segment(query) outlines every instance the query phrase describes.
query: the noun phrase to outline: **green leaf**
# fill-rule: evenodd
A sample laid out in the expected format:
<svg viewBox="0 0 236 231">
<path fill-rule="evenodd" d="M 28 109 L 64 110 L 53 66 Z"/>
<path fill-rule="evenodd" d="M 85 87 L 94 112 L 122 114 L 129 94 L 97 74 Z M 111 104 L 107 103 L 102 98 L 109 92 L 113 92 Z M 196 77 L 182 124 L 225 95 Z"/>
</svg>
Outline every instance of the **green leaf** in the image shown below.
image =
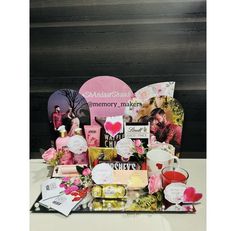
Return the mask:
<svg viewBox="0 0 236 231">
<path fill-rule="evenodd" d="M 78 166 L 76 166 L 76 169 L 78 173 L 82 175 L 82 173 L 84 169 L 84 167 Z"/>
</svg>

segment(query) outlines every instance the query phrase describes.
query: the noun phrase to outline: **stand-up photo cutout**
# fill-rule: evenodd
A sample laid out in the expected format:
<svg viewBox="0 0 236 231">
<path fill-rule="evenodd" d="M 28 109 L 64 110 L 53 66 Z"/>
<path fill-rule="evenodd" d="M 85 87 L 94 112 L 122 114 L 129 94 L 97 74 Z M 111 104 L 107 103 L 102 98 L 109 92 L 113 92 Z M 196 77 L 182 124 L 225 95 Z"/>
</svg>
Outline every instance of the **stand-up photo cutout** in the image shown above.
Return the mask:
<svg viewBox="0 0 236 231">
<path fill-rule="evenodd" d="M 110 117 L 122 115 L 124 114 L 124 110 L 128 101 L 132 98 L 133 92 L 129 86 L 124 82 L 116 77 L 108 76 L 99 76 L 91 79 L 84 83 L 80 89 L 79 92 L 87 101 L 89 105 L 90 109 L 90 116 L 92 125 L 96 125 L 95 117 Z"/>
<path fill-rule="evenodd" d="M 135 97 L 141 101 L 143 103 L 147 101 L 151 98 L 155 97 L 166 96 L 173 97 L 174 95 L 175 86 L 175 82 L 161 82 L 159 83 L 152 84 L 144 87 L 135 92 Z"/>
<path fill-rule="evenodd" d="M 133 98 L 127 102 L 127 105 L 125 109 L 125 113 L 124 113 L 128 118 L 128 116 L 132 118 L 133 119 L 138 112 L 142 107 L 143 104 L 145 104 L 145 102 L 149 101 L 150 98 L 158 97 L 162 96 L 166 96 L 173 97 L 174 95 L 175 86 L 175 82 L 159 82 L 161 83 L 157 83 L 149 85 L 148 85 L 136 91 Z"/>
<path fill-rule="evenodd" d="M 49 97 L 48 104 L 48 117 L 50 126 L 51 136 L 51 140 L 54 142 L 59 135 L 59 129 L 63 124 L 68 135 L 69 136 L 73 136 L 78 129 L 82 129 L 84 125 L 90 124 L 90 113 L 88 104 L 85 98 L 77 91 L 69 89 L 61 89 L 56 91 Z"/>
<path fill-rule="evenodd" d="M 137 113 L 134 118 L 135 122 L 145 123 L 150 122 L 150 142 L 153 147 L 155 143 L 161 143 L 165 142 L 166 144 L 170 144 L 174 146 L 176 155 L 179 155 L 181 148 L 182 131 L 183 127 L 184 115 L 184 111 L 180 103 L 175 99 L 171 97 L 165 96 L 160 96 L 162 97 L 157 97 L 149 99 L 141 108 Z"/>
</svg>

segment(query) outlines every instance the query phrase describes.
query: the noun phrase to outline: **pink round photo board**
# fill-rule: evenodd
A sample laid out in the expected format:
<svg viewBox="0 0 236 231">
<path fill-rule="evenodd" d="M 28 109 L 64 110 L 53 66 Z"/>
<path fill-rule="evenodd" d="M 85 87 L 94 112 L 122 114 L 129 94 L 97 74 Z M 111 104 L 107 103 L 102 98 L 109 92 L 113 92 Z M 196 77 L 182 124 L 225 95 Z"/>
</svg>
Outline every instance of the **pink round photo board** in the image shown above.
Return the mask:
<svg viewBox="0 0 236 231">
<path fill-rule="evenodd" d="M 97 124 L 94 117 L 106 117 L 119 116 L 124 114 L 124 111 L 128 101 L 133 97 L 133 92 L 129 86 L 124 82 L 116 77 L 110 76 L 97 76 L 85 82 L 79 90 L 79 93 L 85 98 L 88 103 L 90 110 L 90 119 L 92 125 Z"/>
</svg>

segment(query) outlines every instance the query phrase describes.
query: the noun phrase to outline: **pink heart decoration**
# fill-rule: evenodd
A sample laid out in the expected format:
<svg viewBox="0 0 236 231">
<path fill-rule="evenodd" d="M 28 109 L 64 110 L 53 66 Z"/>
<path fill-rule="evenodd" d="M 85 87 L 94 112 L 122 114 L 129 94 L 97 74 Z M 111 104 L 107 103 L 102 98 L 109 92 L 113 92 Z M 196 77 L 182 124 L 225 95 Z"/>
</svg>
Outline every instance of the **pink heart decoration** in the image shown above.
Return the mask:
<svg viewBox="0 0 236 231">
<path fill-rule="evenodd" d="M 113 137 L 115 137 L 119 132 L 120 134 L 121 127 L 122 129 L 122 124 L 119 122 L 112 123 L 110 122 L 105 122 L 104 125 L 104 127 L 107 133 L 111 135 Z"/>
<path fill-rule="evenodd" d="M 199 201 L 202 197 L 203 196 L 202 193 L 196 193 L 196 189 L 193 187 L 189 187 L 185 189 L 183 197 L 183 201 L 186 202 L 195 202 Z"/>
</svg>

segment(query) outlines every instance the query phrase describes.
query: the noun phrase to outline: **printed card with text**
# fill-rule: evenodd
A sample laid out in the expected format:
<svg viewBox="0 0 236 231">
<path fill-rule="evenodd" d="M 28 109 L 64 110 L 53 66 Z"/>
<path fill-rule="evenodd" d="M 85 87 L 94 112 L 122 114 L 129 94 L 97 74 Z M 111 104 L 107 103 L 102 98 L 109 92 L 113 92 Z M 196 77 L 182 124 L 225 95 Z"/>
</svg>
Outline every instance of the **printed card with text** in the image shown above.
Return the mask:
<svg viewBox="0 0 236 231">
<path fill-rule="evenodd" d="M 61 181 L 60 179 L 56 178 L 51 178 L 53 179 L 49 179 L 42 183 L 41 187 L 42 191 L 42 197 L 44 200 L 47 199 L 52 198 L 58 196 L 63 192 L 63 188 L 60 187 Z"/>
</svg>

